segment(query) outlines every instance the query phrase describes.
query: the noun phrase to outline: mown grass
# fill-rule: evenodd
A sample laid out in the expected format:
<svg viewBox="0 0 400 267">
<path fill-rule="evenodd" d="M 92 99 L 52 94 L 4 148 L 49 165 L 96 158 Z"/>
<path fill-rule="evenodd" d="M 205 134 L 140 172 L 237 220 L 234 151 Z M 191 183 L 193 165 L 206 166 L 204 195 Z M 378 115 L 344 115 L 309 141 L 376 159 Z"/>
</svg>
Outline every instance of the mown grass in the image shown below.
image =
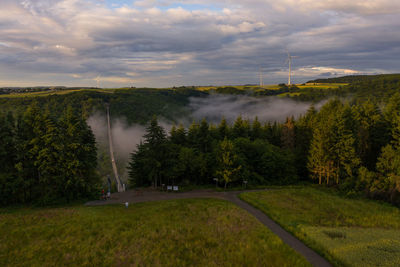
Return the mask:
<svg viewBox="0 0 400 267">
<path fill-rule="evenodd" d="M 214 90 L 221 87 L 231 87 L 235 88 L 239 90 L 259 90 L 260 88 L 260 86 L 258 85 L 225 85 L 220 86 L 200 86 L 196 87 L 197 90 L 204 91 Z M 265 89 L 274 90 L 278 90 L 280 86 L 276 85 L 263 85 L 261 88 Z"/>
<path fill-rule="evenodd" d="M 350 199 L 339 195 L 332 190 L 322 189 L 307 186 L 293 188 L 277 189 L 261 192 L 253 192 L 241 194 L 241 198 L 264 212 L 307 244 L 322 254 L 336 265 L 355 266 L 400 266 L 400 210 L 387 204 L 365 199 Z"/>
<path fill-rule="evenodd" d="M 342 86 L 349 85 L 345 83 L 316 83 L 318 84 L 313 84 L 295 85 L 300 89 L 334 89 L 338 88 Z"/>
<path fill-rule="evenodd" d="M 64 208 L 3 210 L 0 214 L 0 266 L 162 266 L 309 266 L 307 262 L 279 239 L 253 217 L 241 209 L 226 201 L 210 199 L 194 199 L 192 200 L 178 200 L 133 204 L 126 208 L 121 205 L 94 207 L 76 207 Z"/>
</svg>

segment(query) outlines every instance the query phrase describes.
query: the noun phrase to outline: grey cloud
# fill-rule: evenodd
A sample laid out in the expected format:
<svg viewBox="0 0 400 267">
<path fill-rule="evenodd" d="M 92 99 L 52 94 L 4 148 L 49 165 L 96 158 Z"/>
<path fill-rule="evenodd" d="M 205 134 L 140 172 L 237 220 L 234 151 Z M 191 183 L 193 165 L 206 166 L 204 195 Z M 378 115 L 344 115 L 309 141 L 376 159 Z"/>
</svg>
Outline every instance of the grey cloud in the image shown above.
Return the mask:
<svg viewBox="0 0 400 267">
<path fill-rule="evenodd" d="M 0 67 L 5 68 L 11 63 L 10 71 L 17 72 L 21 78 L 28 77 L 27 73 L 40 73 L 44 75 L 82 73 L 82 86 L 96 73 L 112 76 L 126 77 L 133 73 L 137 74 L 139 86 L 167 86 L 184 84 L 232 84 L 257 82 L 258 67 L 263 66 L 265 73 L 265 83 L 284 82 L 286 49 L 299 56 L 293 63 L 295 80 L 301 82 L 310 78 L 305 72 L 296 72 L 298 68 L 321 66 L 356 70 L 362 72 L 372 72 L 377 69 L 389 72 L 400 72 L 399 59 L 400 36 L 399 5 L 393 0 L 338 1 L 287 0 L 279 1 L 249 0 L 189 1 L 142 1 L 141 7 L 162 6 L 167 7 L 173 3 L 208 5 L 230 9 L 221 11 L 187 11 L 180 9 L 169 11 L 126 8 L 126 12 L 106 8 L 101 1 L 71 0 L 60 0 L 18 1 L 4 0 L 0 3 L 0 43 L 7 43 L 11 47 L 0 46 Z M 141 61 L 127 61 L 126 58 L 141 58 L 144 54 L 148 59 Z M 375 13 L 368 9 L 368 3 L 376 9 Z M 165 63 L 167 57 L 175 63 Z M 326 70 L 313 75 L 327 74 Z M 108 84 L 112 86 L 123 86 L 123 84 Z M 70 81 L 76 85 L 79 80 Z"/>
</svg>

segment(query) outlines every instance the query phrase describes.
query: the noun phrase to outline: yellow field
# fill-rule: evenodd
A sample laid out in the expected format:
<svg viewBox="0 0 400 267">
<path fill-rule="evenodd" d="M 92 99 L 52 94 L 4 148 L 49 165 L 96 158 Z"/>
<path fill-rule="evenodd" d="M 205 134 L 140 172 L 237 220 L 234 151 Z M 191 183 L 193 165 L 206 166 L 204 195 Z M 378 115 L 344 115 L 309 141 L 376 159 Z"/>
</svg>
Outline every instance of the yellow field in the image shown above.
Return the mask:
<svg viewBox="0 0 400 267">
<path fill-rule="evenodd" d="M 45 91 L 36 92 L 16 93 L 6 94 L 0 95 L 0 98 L 10 98 L 29 97 L 43 97 L 53 95 L 61 95 L 68 94 L 73 92 L 86 91 L 91 91 L 107 93 L 114 93 L 116 89 L 88 89 L 84 88 L 86 89 L 69 89 L 65 90 Z M 119 88 L 122 89 L 127 89 L 125 88 Z"/>
<path fill-rule="evenodd" d="M 400 209 L 388 204 L 362 198 L 356 199 L 347 198 L 332 190 L 308 186 L 302 187 L 290 187 L 260 192 L 250 192 L 239 195 L 240 197 L 260 209 L 309 246 L 320 253 L 337 266 L 400 266 Z"/>
<path fill-rule="evenodd" d="M 296 85 L 298 88 L 303 89 L 309 88 L 320 89 L 325 89 L 334 88 L 332 89 L 338 88 L 341 86 L 349 85 L 346 83 L 311 83 L 309 84 L 300 84 Z"/>
<path fill-rule="evenodd" d="M 113 93 L 117 90 L 126 89 L 131 89 L 129 88 L 114 88 L 106 89 L 98 88 L 100 89 L 95 88 L 91 89 L 84 88 L 80 89 L 72 89 L 49 91 L 32 92 L 20 93 L 16 93 L 6 94 L 0 95 L 0 98 L 7 98 L 30 97 L 37 97 L 55 95 L 61 95 L 81 91 L 91 91 L 107 93 Z M 231 87 L 235 88 L 239 90 L 248 90 L 259 91 L 264 89 L 269 90 L 276 90 L 280 89 L 279 85 L 274 84 L 270 85 L 264 85 L 261 87 L 258 85 L 251 85 L 229 86 L 231 85 L 223 86 L 202 86 L 196 87 L 196 90 L 203 91 L 215 90 L 220 87 Z M 313 84 L 296 84 L 296 86 L 302 90 L 313 88 L 314 89 L 324 89 L 337 88 L 348 84 L 332 83 L 317 83 Z M 301 93 L 282 93 L 279 97 L 299 95 Z M 171 87 L 166 89 L 172 89 Z"/>
</svg>

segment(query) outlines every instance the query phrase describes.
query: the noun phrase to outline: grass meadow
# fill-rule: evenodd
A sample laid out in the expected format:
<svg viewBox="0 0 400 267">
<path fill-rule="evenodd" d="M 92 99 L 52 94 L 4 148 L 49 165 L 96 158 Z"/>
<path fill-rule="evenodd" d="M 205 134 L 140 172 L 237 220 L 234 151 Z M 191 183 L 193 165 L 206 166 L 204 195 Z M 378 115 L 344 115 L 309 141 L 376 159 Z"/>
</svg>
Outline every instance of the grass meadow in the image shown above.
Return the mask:
<svg viewBox="0 0 400 267">
<path fill-rule="evenodd" d="M 48 91 L 28 92 L 21 93 L 3 94 L 0 95 L 0 98 L 9 98 L 38 97 L 45 97 L 53 95 L 61 95 L 82 91 L 92 91 L 106 93 L 114 93 L 116 89 L 100 89 L 95 88 L 97 89 L 68 89 L 64 90 Z"/>
<path fill-rule="evenodd" d="M 282 241 L 248 213 L 227 201 L 212 199 L 192 199 L 190 200 L 177 200 L 131 204 L 127 209 L 122 205 L 91 207 L 78 206 L 61 208 L 41 208 L 0 209 L 0 266 L 188 266 L 309 266 L 308 262 L 286 245 Z"/>
<path fill-rule="evenodd" d="M 289 188 L 273 189 L 269 191 L 244 193 L 240 195 L 241 198 L 264 212 L 293 234 L 323 255 L 337 266 L 400 266 L 400 210 L 388 204 L 365 199 L 350 199 L 339 195 L 333 191 L 325 188 L 305 187 L 293 187 Z"/>
<path fill-rule="evenodd" d="M 82 89 L 70 89 L 51 91 L 28 92 L 24 93 L 0 94 L 0 98 L 10 98 L 33 97 L 44 97 L 52 95 L 62 95 L 80 91 L 87 91 L 87 90 L 105 93 L 113 93 L 117 90 L 126 89 L 131 89 L 129 88 L 115 88 L 111 89 L 95 88 L 90 89 L 84 88 Z M 301 84 L 295 85 L 302 90 L 314 88 L 315 89 L 326 89 L 337 88 L 340 86 L 348 85 L 347 84 L 329 83 L 322 84 L 307 84 L 303 85 Z M 233 87 L 240 90 L 250 90 L 257 91 L 261 90 L 265 89 L 272 90 L 278 90 L 280 89 L 279 85 L 263 85 L 260 90 L 260 85 L 241 85 L 229 86 L 227 87 Z M 216 90 L 219 87 L 225 87 L 223 86 L 199 86 L 195 89 L 202 91 Z M 296 93 L 285 93 L 278 95 L 282 97 L 287 95 L 292 96 L 301 94 L 301 91 Z"/>
</svg>

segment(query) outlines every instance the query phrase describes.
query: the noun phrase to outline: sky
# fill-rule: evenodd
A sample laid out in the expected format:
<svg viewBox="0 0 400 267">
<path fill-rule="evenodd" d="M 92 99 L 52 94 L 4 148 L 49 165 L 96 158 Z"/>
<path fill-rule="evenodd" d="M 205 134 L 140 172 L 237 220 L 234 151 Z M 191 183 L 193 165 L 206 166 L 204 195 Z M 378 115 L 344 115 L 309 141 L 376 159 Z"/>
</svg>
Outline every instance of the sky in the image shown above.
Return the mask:
<svg viewBox="0 0 400 267">
<path fill-rule="evenodd" d="M 292 82 L 301 83 L 310 79 L 359 74 L 400 73 L 400 0 L 394 0 L 201 0 L 54 0 L 0 0 L 0 87 L 11 86 L 97 86 L 97 77 L 101 87 L 164 87 L 188 85 L 227 85 L 259 83 L 259 74 L 262 69 L 264 85 L 287 82 L 288 66 L 286 62 L 288 50 L 294 57 L 292 63 L 293 74 Z"/>
</svg>

